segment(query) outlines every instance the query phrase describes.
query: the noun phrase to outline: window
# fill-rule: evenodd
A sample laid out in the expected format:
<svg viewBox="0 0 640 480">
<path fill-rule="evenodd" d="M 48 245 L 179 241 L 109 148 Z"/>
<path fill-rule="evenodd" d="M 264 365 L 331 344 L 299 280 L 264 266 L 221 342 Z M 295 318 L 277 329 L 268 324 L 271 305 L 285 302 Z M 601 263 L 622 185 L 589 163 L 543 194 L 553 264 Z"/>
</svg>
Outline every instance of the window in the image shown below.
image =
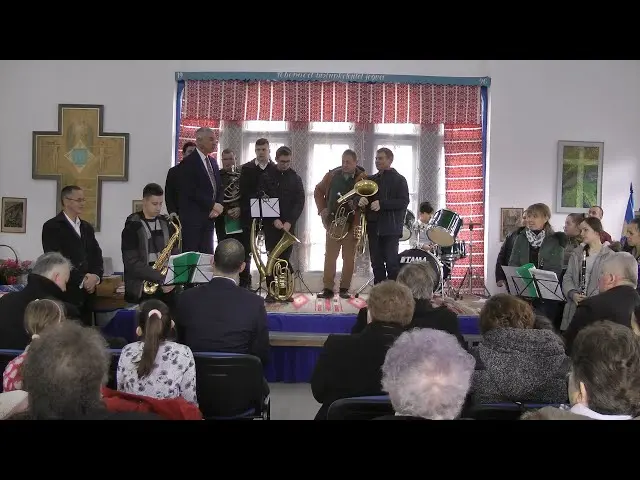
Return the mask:
<svg viewBox="0 0 640 480">
<path fill-rule="evenodd" d="M 374 127 L 374 131 L 376 134 L 393 135 L 420 135 L 420 129 L 419 125 L 406 123 L 402 124 L 385 123 L 383 124 L 376 124 Z"/>
<path fill-rule="evenodd" d="M 285 145 L 288 145 L 287 139 L 282 137 L 276 137 L 272 135 L 268 135 L 270 154 L 270 158 L 275 161 L 275 154 L 278 148 Z M 244 148 L 244 157 L 241 163 L 245 163 L 250 161 L 256 157 L 255 152 L 255 142 L 257 138 L 246 141 Z M 250 138 L 250 136 L 246 136 Z"/>
<path fill-rule="evenodd" d="M 309 173 L 307 186 L 306 190 L 307 196 L 306 202 L 307 206 L 307 222 L 310 246 L 309 247 L 309 271 L 322 271 L 324 268 L 324 261 L 326 232 L 316 208 L 313 193 L 316 185 L 321 181 L 323 177 L 331 168 L 340 165 L 342 153 L 347 149 L 352 148 L 352 146 L 346 143 L 313 143 L 311 147 L 311 156 L 309 166 Z M 342 261 L 340 256 L 337 262 L 337 271 L 340 272 L 342 267 Z"/>
<path fill-rule="evenodd" d="M 288 123 L 284 121 L 246 121 L 243 126 L 243 130 L 249 132 L 261 132 L 265 133 L 276 132 L 284 132 L 288 131 Z"/>
<path fill-rule="evenodd" d="M 354 130 L 354 124 L 350 122 L 311 122 L 309 129 L 310 132 L 315 133 L 352 133 Z"/>
</svg>

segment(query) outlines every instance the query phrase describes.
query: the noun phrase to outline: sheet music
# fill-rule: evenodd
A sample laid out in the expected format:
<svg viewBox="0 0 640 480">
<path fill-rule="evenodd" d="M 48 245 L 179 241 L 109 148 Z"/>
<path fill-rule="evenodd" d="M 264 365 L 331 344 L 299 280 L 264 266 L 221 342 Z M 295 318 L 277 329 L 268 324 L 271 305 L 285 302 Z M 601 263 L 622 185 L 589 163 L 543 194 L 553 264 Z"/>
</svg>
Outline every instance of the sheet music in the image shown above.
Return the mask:
<svg viewBox="0 0 640 480">
<path fill-rule="evenodd" d="M 168 268 L 164 284 L 167 285 L 192 284 L 197 283 L 205 283 L 209 282 L 213 275 L 213 269 L 212 265 L 213 255 L 196 252 L 183 252 L 185 253 L 170 256 Z"/>
<path fill-rule="evenodd" d="M 538 290 L 541 298 L 550 300 L 561 301 L 566 301 L 556 273 L 552 271 L 540 270 L 536 268 L 531 268 L 530 272 L 535 279 L 538 286 Z"/>
<path fill-rule="evenodd" d="M 251 218 L 280 218 L 280 207 L 278 198 L 266 198 L 262 199 L 256 198 L 250 198 Z"/>
<path fill-rule="evenodd" d="M 535 286 L 532 280 L 523 278 L 518 271 L 519 267 L 504 266 L 503 264 L 502 268 L 505 274 L 509 288 L 509 291 L 518 296 L 529 298 L 538 298 Z"/>
</svg>

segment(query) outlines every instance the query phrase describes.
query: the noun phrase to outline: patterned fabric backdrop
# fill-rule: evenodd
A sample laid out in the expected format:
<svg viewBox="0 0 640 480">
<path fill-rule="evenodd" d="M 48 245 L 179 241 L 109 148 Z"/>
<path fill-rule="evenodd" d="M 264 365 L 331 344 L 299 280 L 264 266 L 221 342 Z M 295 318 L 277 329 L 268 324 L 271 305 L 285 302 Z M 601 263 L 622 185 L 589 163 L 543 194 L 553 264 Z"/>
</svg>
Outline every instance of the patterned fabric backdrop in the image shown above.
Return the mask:
<svg viewBox="0 0 640 480">
<path fill-rule="evenodd" d="M 231 148 L 236 152 L 240 164 L 255 158 L 250 146 L 259 137 L 270 139 L 272 156 L 280 143 L 290 146 L 294 152 L 292 168 L 302 177 L 307 195 L 305 210 L 297 227 L 297 235 L 303 244 L 294 250 L 292 264 L 302 271 L 321 270 L 324 244 L 313 196 L 314 187 L 324 173 L 340 164 L 340 155 L 347 146 L 357 152 L 360 164 L 369 172 L 375 171 L 373 161 L 375 150 L 383 145 L 393 149 L 396 156 L 394 166 L 410 180 L 411 202 L 409 208 L 417 218 L 419 202 L 429 200 L 436 208 L 448 208 L 462 215 L 465 222 L 483 223 L 484 197 L 480 87 L 468 86 L 345 83 L 331 82 L 186 81 L 183 93 L 178 143 L 180 159 L 183 142 L 194 140 L 196 129 L 207 125 L 219 134 L 218 149 Z M 482 225 L 474 228 L 473 259 L 474 291 L 481 294 L 484 289 L 484 229 Z M 452 276 L 454 287 L 459 284 L 468 266 L 468 258 L 457 263 Z M 368 256 L 358 259 L 356 272 L 366 275 L 371 271 Z M 470 241 L 470 233 L 466 224 L 459 235 L 460 240 Z M 325 127 L 332 124 L 339 128 L 316 131 L 316 124 Z M 284 122 L 288 125 L 284 131 L 270 126 Z M 262 123 L 263 129 L 248 129 L 250 123 Z M 318 153 L 333 146 L 337 149 L 323 156 Z M 379 128 L 381 124 L 397 125 L 399 129 Z M 350 124 L 348 132 L 343 129 L 345 124 Z M 409 248 L 408 242 L 400 248 Z"/>
</svg>

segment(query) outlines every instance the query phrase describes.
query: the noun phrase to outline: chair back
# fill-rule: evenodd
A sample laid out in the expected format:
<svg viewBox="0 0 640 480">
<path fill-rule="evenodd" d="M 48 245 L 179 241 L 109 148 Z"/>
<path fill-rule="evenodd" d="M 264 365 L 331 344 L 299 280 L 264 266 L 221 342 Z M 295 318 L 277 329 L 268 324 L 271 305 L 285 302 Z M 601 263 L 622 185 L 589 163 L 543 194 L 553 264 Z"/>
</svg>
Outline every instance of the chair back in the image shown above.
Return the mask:
<svg viewBox="0 0 640 480">
<path fill-rule="evenodd" d="M 503 403 L 481 404 L 473 405 L 464 413 L 463 417 L 476 420 L 518 420 L 525 412 L 542 408 L 548 406 L 554 406 L 558 408 L 559 404 L 543 404 L 533 403 L 511 402 Z"/>
<path fill-rule="evenodd" d="M 214 352 L 209 353 L 201 352 L 194 352 L 196 367 L 196 383 L 198 402 L 201 411 L 206 419 L 268 418 L 269 412 L 268 388 L 264 377 L 262 364 L 258 357 L 252 355 Z"/>
<path fill-rule="evenodd" d="M 381 395 L 379 396 L 372 396 L 352 397 L 336 400 L 330 406 L 327 413 L 327 420 L 371 420 L 377 417 L 395 414 L 388 395 Z"/>
<path fill-rule="evenodd" d="M 113 390 L 117 390 L 117 370 L 119 359 L 121 353 L 121 349 L 110 349 L 111 357 L 111 361 L 109 370 L 107 387 Z"/>
<path fill-rule="evenodd" d="M 0 375 L 1 377 L 9 362 L 13 360 L 16 357 L 23 353 L 24 350 L 0 349 Z M 3 386 L 1 381 L 0 384 L 0 392 L 4 391 L 3 390 Z"/>
</svg>

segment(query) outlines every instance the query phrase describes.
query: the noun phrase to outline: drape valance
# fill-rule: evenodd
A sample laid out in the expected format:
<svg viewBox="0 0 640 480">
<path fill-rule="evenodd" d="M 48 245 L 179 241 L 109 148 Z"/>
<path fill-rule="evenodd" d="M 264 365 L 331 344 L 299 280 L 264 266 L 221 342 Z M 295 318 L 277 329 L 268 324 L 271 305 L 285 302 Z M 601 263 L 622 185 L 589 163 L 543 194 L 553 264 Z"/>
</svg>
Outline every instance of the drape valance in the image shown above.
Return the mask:
<svg viewBox="0 0 640 480">
<path fill-rule="evenodd" d="M 444 123 L 481 125 L 481 86 L 384 83 L 360 83 L 326 82 L 214 80 L 186 80 L 184 84 L 182 110 L 182 122 L 188 119 L 199 120 L 247 121 L 252 120 L 302 122 L 404 123 L 429 125 Z"/>
</svg>

